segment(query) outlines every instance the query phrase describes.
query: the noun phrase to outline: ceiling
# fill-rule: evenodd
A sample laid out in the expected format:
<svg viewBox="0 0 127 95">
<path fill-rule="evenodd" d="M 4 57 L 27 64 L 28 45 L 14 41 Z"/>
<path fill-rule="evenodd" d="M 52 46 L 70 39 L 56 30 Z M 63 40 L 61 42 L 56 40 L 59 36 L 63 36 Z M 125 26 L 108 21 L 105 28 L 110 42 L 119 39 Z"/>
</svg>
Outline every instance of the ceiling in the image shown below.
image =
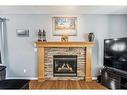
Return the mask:
<svg viewBox="0 0 127 95">
<path fill-rule="evenodd" d="M 0 14 L 127 14 L 127 6 L 0 6 Z"/>
</svg>

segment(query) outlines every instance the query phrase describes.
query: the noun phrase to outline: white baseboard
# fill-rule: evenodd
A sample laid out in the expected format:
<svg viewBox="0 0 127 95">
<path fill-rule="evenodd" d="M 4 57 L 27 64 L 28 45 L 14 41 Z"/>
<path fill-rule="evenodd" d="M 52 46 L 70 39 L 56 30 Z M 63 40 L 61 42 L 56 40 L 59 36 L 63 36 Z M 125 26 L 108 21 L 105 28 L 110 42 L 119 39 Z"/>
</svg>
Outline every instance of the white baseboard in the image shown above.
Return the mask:
<svg viewBox="0 0 127 95">
<path fill-rule="evenodd" d="M 6 77 L 6 79 L 26 79 L 33 80 L 37 80 L 39 78 L 35 77 Z"/>
<path fill-rule="evenodd" d="M 39 78 L 35 77 L 6 77 L 6 79 L 26 79 L 33 80 L 37 80 Z M 97 77 L 92 77 L 92 80 L 97 80 Z"/>
</svg>

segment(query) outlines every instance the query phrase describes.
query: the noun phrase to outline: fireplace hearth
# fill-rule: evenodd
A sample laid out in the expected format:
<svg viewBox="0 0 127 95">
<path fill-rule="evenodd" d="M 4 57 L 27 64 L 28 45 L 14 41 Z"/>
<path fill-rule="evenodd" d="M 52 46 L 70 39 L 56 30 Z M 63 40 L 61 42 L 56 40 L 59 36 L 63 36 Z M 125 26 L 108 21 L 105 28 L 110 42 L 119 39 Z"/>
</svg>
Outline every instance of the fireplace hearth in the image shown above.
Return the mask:
<svg viewBox="0 0 127 95">
<path fill-rule="evenodd" d="M 77 75 L 77 55 L 54 55 L 53 58 L 53 73 L 54 77 L 76 77 Z"/>
</svg>

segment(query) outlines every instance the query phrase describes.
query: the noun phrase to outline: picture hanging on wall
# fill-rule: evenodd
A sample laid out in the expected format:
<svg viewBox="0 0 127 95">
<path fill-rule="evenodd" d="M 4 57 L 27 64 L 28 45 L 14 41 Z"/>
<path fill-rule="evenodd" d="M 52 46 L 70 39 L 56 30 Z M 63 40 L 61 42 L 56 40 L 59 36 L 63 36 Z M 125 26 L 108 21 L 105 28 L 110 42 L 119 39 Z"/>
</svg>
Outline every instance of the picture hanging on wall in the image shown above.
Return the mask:
<svg viewBox="0 0 127 95">
<path fill-rule="evenodd" d="M 53 17 L 53 35 L 56 36 L 66 35 L 71 36 L 76 36 L 77 34 L 77 17 Z"/>
<path fill-rule="evenodd" d="M 29 29 L 16 29 L 16 33 L 18 37 L 29 37 Z"/>
</svg>

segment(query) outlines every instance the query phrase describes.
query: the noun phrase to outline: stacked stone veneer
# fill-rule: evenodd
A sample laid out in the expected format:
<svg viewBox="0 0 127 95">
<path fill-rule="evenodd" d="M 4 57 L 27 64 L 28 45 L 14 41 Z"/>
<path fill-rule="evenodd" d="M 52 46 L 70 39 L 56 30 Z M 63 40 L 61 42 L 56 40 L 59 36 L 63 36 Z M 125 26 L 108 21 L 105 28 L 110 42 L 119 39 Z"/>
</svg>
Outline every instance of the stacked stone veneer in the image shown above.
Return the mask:
<svg viewBox="0 0 127 95">
<path fill-rule="evenodd" d="M 86 52 L 85 48 L 45 48 L 45 79 L 48 80 L 83 80 L 85 77 L 85 55 L 86 54 L 85 50 Z M 54 77 L 53 74 L 53 56 L 55 55 L 77 55 L 77 77 Z"/>
</svg>

